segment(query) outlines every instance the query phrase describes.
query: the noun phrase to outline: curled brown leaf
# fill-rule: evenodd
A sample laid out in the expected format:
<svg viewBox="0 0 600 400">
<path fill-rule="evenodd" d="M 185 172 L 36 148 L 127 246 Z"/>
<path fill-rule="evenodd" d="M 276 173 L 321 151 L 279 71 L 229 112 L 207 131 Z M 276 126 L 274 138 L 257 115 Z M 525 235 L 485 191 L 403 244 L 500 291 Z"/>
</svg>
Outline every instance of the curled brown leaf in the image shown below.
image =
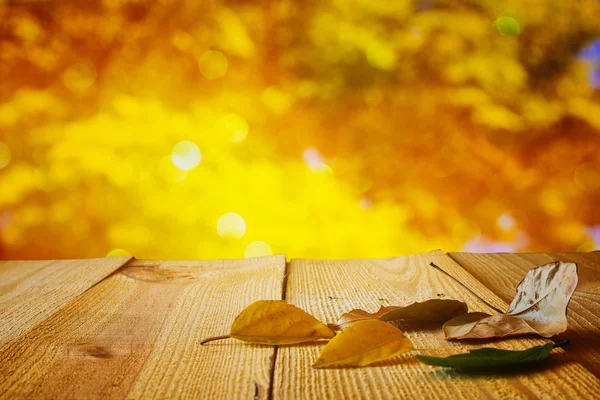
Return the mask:
<svg viewBox="0 0 600 400">
<path fill-rule="evenodd" d="M 483 313 L 471 313 L 459 316 L 444 324 L 443 329 L 446 339 L 457 339 L 502 337 L 526 334 L 537 334 L 544 337 L 549 337 L 565 331 L 567 327 L 566 313 L 568 304 L 578 282 L 577 267 L 575 263 L 561 262 L 554 262 L 530 270 L 517 287 L 517 293 L 506 314 L 491 315 Z"/>
<path fill-rule="evenodd" d="M 437 299 L 432 299 L 422 302 L 416 302 L 405 307 L 395 306 L 382 306 L 376 313 L 369 313 L 361 309 L 354 309 L 349 312 L 342 315 L 336 324 L 328 325 L 333 329 L 339 330 L 345 328 L 357 321 L 373 319 L 384 321 L 409 320 L 413 320 L 431 322 L 443 322 L 466 313 L 468 309 L 466 304 L 457 300 Z"/>
</svg>

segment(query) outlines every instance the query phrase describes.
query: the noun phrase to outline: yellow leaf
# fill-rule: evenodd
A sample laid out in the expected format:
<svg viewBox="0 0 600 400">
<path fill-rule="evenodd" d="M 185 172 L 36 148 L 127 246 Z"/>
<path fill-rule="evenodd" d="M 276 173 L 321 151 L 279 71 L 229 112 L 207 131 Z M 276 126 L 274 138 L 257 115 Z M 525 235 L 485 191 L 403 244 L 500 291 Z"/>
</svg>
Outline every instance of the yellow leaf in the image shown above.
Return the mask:
<svg viewBox="0 0 600 400">
<path fill-rule="evenodd" d="M 317 361 L 312 367 L 316 368 L 339 367 L 345 366 L 350 367 L 358 367 L 389 359 L 413 349 L 412 342 L 404 335 L 402 331 L 389 323 L 377 320 L 363 320 L 354 323 L 342 331 L 326 345 Z"/>
<path fill-rule="evenodd" d="M 290 344 L 314 341 L 324 338 L 332 338 L 336 333 L 321 322 L 298 307 L 288 304 L 284 301 L 262 300 L 253 303 L 244 309 L 235 319 L 231 328 L 231 337 L 237 339 L 249 342 L 263 344 Z"/>
</svg>

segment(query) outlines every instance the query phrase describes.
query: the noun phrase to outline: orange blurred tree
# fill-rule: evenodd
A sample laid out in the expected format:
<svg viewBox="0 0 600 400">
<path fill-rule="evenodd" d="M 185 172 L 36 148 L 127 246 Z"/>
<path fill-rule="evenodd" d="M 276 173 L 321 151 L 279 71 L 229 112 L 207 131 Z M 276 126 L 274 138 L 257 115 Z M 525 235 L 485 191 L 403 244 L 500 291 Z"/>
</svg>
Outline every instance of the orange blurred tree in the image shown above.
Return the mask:
<svg viewBox="0 0 600 400">
<path fill-rule="evenodd" d="M 591 250 L 596 246 L 587 228 L 600 224 L 600 104 L 598 91 L 589 84 L 590 65 L 576 58 L 583 47 L 600 35 L 600 3 L 594 0 L 464 1 L 375 2 L 366 0 L 333 0 L 326 2 L 263 1 L 259 4 L 242 1 L 134 1 L 106 0 L 95 4 L 9 1 L 0 6 L 0 138 L 12 151 L 11 163 L 0 171 L 0 202 L 1 256 L 7 258 L 99 256 L 118 246 L 144 257 L 221 257 L 242 255 L 249 242 L 262 241 L 291 256 L 340 257 L 381 256 L 440 247 L 452 251 L 480 237 L 528 250 Z M 202 152 L 202 163 L 188 172 L 179 171 L 170 161 L 171 148 L 181 140 L 193 140 Z M 217 235 L 218 217 L 231 210 L 242 215 L 245 223 L 243 235 Z"/>
</svg>

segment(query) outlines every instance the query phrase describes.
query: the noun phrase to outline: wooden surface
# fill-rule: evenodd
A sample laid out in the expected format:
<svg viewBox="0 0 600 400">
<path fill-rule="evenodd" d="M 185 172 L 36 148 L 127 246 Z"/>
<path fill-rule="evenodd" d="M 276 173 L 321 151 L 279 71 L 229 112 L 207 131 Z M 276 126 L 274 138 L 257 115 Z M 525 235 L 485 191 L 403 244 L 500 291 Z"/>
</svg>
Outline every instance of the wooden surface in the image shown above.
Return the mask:
<svg viewBox="0 0 600 400">
<path fill-rule="evenodd" d="M 403 398 L 552 398 L 559 394 L 569 398 L 591 398 L 600 392 L 600 382 L 578 363 L 557 363 L 549 368 L 522 375 L 480 375 L 472 378 L 455 372 L 433 368 L 420 363 L 410 354 L 369 368 L 325 370 L 312 370 L 311 365 L 317 358 L 322 345 L 279 347 L 276 364 L 273 399 L 327 398 L 339 399 L 384 398 L 388 399 Z M 452 275 L 461 272 L 461 267 L 440 251 L 410 256 L 376 260 L 328 261 L 292 260 L 288 269 L 287 300 L 311 313 L 324 322 L 334 322 L 344 312 L 360 307 L 372 312 L 377 310 L 380 305 L 405 305 L 430 298 L 448 298 L 466 301 L 471 311 L 494 312 L 450 277 L 428 266 L 432 261 Z M 465 351 L 465 345 L 444 340 L 439 326 L 417 326 L 404 323 L 401 327 L 413 342 L 416 349 L 438 349 L 430 354 L 448 355 Z M 508 349 L 520 349 L 545 342 L 537 339 L 514 339 L 495 342 L 496 347 Z M 477 294 L 482 298 L 495 297 L 484 288 Z M 466 348 L 476 348 L 482 345 L 471 345 Z"/>
<path fill-rule="evenodd" d="M 200 340 L 209 336 L 227 334 L 231 322 L 246 305 L 258 299 L 281 299 L 286 259 L 282 255 L 262 258 L 226 261 L 134 261 L 69 303 L 49 318 L 0 349 L 0 397 L 29 399 L 42 398 L 138 398 L 182 399 L 235 398 L 253 399 L 256 391 L 263 400 L 268 393 L 274 348 L 267 346 L 252 346 L 230 340 L 213 343 L 209 346 L 200 346 Z"/>
<path fill-rule="evenodd" d="M 0 337 L 6 338 L 0 344 L 0 399 L 65 398 L 200 399 L 409 398 L 599 398 L 600 382 L 597 377 L 599 320 L 598 285 L 600 253 L 575 254 L 481 255 L 454 253 L 450 257 L 438 251 L 388 259 L 344 261 L 293 260 L 286 265 L 284 256 L 224 261 L 154 261 L 119 259 L 42 262 L 0 262 Z M 230 339 L 199 346 L 200 339 L 228 333 L 231 322 L 245 306 L 256 300 L 284 298 L 326 322 L 335 322 L 341 314 L 355 307 L 375 311 L 382 305 L 403 305 L 430 298 L 450 298 L 466 301 L 472 311 L 493 312 L 482 300 L 504 310 L 514 295 L 514 287 L 530 267 L 555 259 L 578 261 L 580 282 L 570 306 L 569 331 L 563 336 L 575 340 L 566 352 L 556 349 L 548 366 L 528 372 L 467 375 L 418 363 L 411 353 L 371 367 L 356 369 L 312 370 L 323 343 L 276 347 L 251 345 Z M 546 342 L 535 338 L 518 338 L 487 343 L 444 341 L 439 325 L 418 325 L 404 322 L 400 324 L 421 354 L 448 355 L 485 345 L 509 349 L 519 349 Z M 430 261 L 436 263 L 445 273 L 429 266 Z"/>
<path fill-rule="evenodd" d="M 4 344 L 47 318 L 62 307 L 68 302 L 76 297 L 129 261 L 130 257 L 120 257 L 85 260 L 37 261 L 0 261 L 0 345 Z"/>
<path fill-rule="evenodd" d="M 515 288 L 528 270 L 542 264 L 557 260 L 577 263 L 578 269 L 579 282 L 568 308 L 568 314 L 569 330 L 559 338 L 572 340 L 567 352 L 573 359 L 578 360 L 591 372 L 600 378 L 600 251 L 591 253 L 521 254 L 493 254 L 451 253 L 450 256 L 458 262 L 480 282 L 488 287 L 509 304 L 515 294 Z"/>
</svg>

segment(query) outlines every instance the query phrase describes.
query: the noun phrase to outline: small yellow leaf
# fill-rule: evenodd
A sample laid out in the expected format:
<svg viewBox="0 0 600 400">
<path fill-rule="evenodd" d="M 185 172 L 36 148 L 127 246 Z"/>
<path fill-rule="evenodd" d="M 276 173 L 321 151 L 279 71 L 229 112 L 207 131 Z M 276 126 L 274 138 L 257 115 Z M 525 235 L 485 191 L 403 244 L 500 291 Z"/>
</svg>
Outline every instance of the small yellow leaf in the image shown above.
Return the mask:
<svg viewBox="0 0 600 400">
<path fill-rule="evenodd" d="M 284 301 L 268 300 L 261 300 L 253 303 L 244 309 L 236 318 L 231 327 L 231 337 L 237 339 L 249 342 L 263 344 L 290 344 L 314 341 L 324 338 L 332 338 L 336 333 L 321 322 L 298 307 L 288 304 Z"/>
<path fill-rule="evenodd" d="M 316 368 L 339 367 L 345 366 L 350 367 L 358 367 L 389 359 L 413 349 L 412 342 L 405 336 L 401 330 L 389 323 L 377 320 L 362 320 L 354 323 L 339 333 L 324 347 L 318 360 L 312 367 Z"/>
</svg>

